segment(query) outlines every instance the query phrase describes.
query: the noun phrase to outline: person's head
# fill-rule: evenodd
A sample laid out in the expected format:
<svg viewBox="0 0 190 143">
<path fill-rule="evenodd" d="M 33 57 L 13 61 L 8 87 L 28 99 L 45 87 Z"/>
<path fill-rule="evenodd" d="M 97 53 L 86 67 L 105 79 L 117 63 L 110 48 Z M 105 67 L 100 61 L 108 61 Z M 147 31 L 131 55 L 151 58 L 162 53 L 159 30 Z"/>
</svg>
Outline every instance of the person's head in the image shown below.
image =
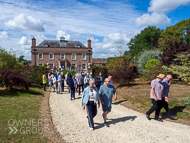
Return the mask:
<svg viewBox="0 0 190 143">
<path fill-rule="evenodd" d="M 71 75 L 69 72 L 68 74 L 69 78 Z"/>
<path fill-rule="evenodd" d="M 85 76 L 87 74 L 86 70 L 85 72 Z"/>
<path fill-rule="evenodd" d="M 112 76 L 108 76 L 109 79 L 112 80 Z"/>
<path fill-rule="evenodd" d="M 89 76 L 89 73 L 87 73 L 87 76 Z"/>
<path fill-rule="evenodd" d="M 91 77 L 92 76 L 92 72 L 90 72 Z"/>
<path fill-rule="evenodd" d="M 159 74 L 157 77 L 159 81 L 162 81 L 164 79 L 165 75 L 163 74 Z"/>
<path fill-rule="evenodd" d="M 51 78 L 54 78 L 54 75 L 52 73 Z"/>
<path fill-rule="evenodd" d="M 99 79 L 99 75 L 97 75 L 96 78 Z"/>
<path fill-rule="evenodd" d="M 89 84 L 91 89 L 92 88 L 95 86 L 95 80 L 94 79 L 90 79 Z"/>
<path fill-rule="evenodd" d="M 100 71 L 99 75 L 101 76 L 102 74 Z"/>
<path fill-rule="evenodd" d="M 75 76 L 72 76 L 73 81 L 75 78 Z"/>
<path fill-rule="evenodd" d="M 107 79 L 106 77 L 105 82 L 108 86 L 111 84 L 111 80 L 108 78 Z"/>
<path fill-rule="evenodd" d="M 57 72 L 57 76 L 58 75 L 61 73 Z"/>
<path fill-rule="evenodd" d="M 167 81 L 170 81 L 172 79 L 172 75 L 167 75 L 166 78 Z"/>
<path fill-rule="evenodd" d="M 62 73 L 61 71 L 61 75 L 64 75 L 63 71 Z"/>
<path fill-rule="evenodd" d="M 48 76 L 50 76 L 50 73 L 48 73 Z"/>
<path fill-rule="evenodd" d="M 80 75 L 82 75 L 82 72 L 80 72 Z"/>
</svg>

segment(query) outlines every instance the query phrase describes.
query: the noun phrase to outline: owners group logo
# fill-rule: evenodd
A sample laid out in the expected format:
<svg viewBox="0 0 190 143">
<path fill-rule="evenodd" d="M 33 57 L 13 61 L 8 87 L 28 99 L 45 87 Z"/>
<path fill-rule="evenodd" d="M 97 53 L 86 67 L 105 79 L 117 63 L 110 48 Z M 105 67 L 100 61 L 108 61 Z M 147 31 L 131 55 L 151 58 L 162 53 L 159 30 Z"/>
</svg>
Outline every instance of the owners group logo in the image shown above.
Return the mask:
<svg viewBox="0 0 190 143">
<path fill-rule="evenodd" d="M 18 133 L 23 134 L 40 134 L 45 133 L 43 132 L 49 130 L 48 125 L 49 127 L 49 124 L 47 120 L 45 118 L 44 120 L 40 119 L 29 119 L 31 120 L 24 119 L 20 120 L 22 119 L 12 119 L 8 120 L 8 125 L 10 130 L 9 134 L 14 134 Z"/>
</svg>

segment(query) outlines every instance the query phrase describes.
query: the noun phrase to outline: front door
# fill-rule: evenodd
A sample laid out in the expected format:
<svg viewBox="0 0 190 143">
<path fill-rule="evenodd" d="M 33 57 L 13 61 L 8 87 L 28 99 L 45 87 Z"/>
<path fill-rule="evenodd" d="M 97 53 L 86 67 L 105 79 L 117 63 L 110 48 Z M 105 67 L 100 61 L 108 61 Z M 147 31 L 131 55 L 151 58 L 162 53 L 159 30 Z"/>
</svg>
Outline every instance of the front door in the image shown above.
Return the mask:
<svg viewBox="0 0 190 143">
<path fill-rule="evenodd" d="M 60 66 L 63 68 L 65 68 L 65 62 L 63 60 L 61 63 L 60 61 Z"/>
</svg>

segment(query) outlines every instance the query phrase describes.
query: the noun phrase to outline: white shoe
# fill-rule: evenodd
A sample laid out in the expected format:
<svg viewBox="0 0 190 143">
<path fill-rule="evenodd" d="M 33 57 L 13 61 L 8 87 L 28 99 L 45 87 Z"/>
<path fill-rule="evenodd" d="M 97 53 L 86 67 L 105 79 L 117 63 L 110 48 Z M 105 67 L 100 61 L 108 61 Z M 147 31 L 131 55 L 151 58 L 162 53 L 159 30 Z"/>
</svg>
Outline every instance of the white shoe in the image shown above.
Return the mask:
<svg viewBox="0 0 190 143">
<path fill-rule="evenodd" d="M 93 128 L 90 128 L 89 126 L 89 128 L 92 132 Z"/>
</svg>

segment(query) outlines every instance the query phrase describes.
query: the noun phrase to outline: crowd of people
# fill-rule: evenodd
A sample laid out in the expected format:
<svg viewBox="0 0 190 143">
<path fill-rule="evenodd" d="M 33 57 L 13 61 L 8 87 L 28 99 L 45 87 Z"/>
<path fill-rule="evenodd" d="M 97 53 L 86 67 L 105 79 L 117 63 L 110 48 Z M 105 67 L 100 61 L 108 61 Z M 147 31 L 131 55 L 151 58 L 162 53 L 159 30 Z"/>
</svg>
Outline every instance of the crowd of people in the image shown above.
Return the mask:
<svg viewBox="0 0 190 143">
<path fill-rule="evenodd" d="M 97 104 L 99 109 L 100 105 L 101 102 L 102 110 L 103 110 L 102 117 L 104 122 L 104 126 L 109 127 L 108 122 L 106 121 L 107 117 L 107 114 L 111 112 L 113 94 L 116 101 L 117 97 L 117 93 L 116 90 L 113 85 L 111 76 L 108 76 L 104 81 L 104 77 L 101 72 L 100 74 L 96 76 L 96 78 L 93 77 L 92 73 L 86 73 L 80 72 L 77 76 L 73 76 L 69 73 L 68 72 L 65 76 L 63 72 L 59 73 L 58 71 L 55 72 L 51 71 L 53 72 L 48 74 L 48 80 L 50 88 L 52 87 L 54 89 L 54 93 L 56 91 L 61 94 L 64 89 L 64 85 L 68 88 L 68 92 L 70 92 L 71 98 L 71 100 L 76 98 L 75 97 L 75 93 L 78 92 L 78 97 L 82 92 L 81 104 L 82 108 L 87 111 L 87 117 L 89 125 L 89 130 L 94 130 L 94 123 L 93 118 L 96 116 L 97 112 Z M 151 84 L 150 97 L 153 105 L 150 109 L 150 110 L 146 112 L 146 116 L 148 120 L 151 120 L 150 115 L 152 113 L 155 111 L 155 117 L 154 119 L 158 121 L 163 122 L 163 120 L 159 118 L 160 114 L 160 110 L 164 107 L 167 113 L 169 119 L 173 119 L 176 117 L 171 115 L 171 112 L 168 106 L 168 100 L 169 102 L 168 95 L 172 79 L 172 75 L 167 75 L 166 78 L 164 74 L 159 74 L 156 79 L 152 80 Z M 46 80 L 46 76 L 44 74 L 43 76 L 43 84 L 47 84 Z M 44 86 L 44 91 L 45 89 L 45 85 Z"/>
</svg>

